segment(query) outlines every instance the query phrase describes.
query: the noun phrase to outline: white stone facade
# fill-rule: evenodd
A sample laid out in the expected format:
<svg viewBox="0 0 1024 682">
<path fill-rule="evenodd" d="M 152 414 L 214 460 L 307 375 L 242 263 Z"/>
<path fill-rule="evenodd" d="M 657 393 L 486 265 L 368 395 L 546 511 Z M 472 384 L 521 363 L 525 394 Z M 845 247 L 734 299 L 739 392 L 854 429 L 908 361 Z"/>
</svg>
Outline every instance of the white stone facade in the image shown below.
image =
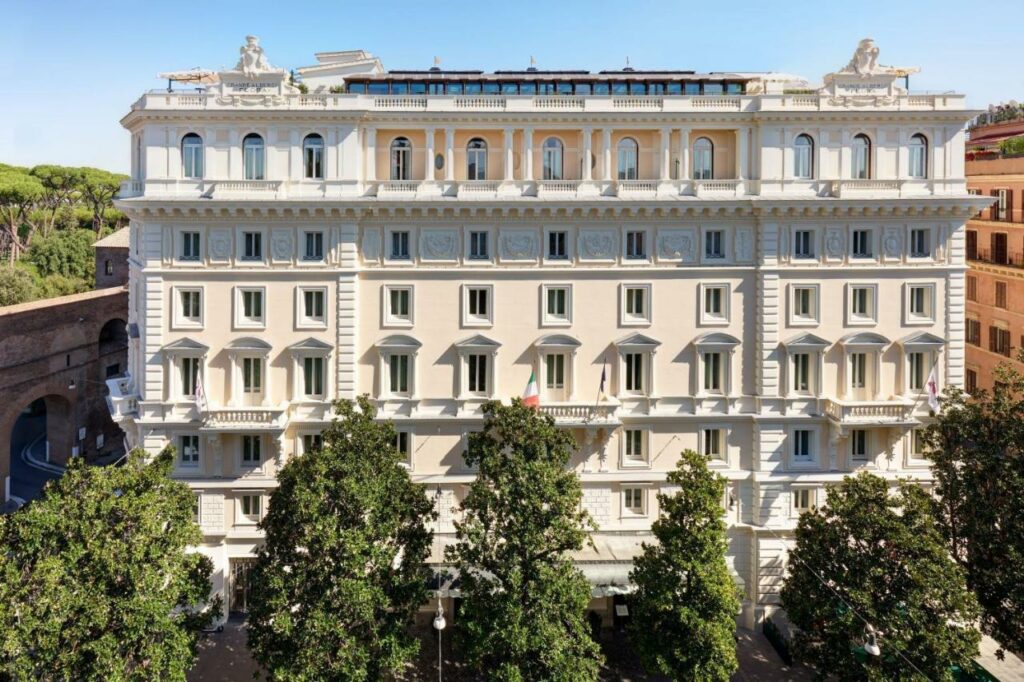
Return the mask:
<svg viewBox="0 0 1024 682">
<path fill-rule="evenodd" d="M 543 405 L 580 443 L 572 464 L 584 484 L 584 505 L 602 529 L 580 560 L 590 575 L 623 573 L 658 512 L 656 497 L 682 449 L 698 449 L 728 480 L 729 560 L 745 598 L 741 623 L 751 627 L 776 605 L 788 538 L 800 509 L 823 498 L 825 486 L 860 468 L 929 482 L 928 462 L 914 451 L 914 427 L 929 416 L 921 380 L 935 364 L 941 386 L 962 384 L 964 373 L 964 224 L 980 205 L 965 192 L 963 124 L 972 116 L 959 95 L 912 95 L 899 88 L 897 70 L 878 66 L 863 45 L 849 67 L 826 77 L 824 89 L 793 92 L 771 74 L 576 74 L 569 94 L 530 92 L 540 82 L 570 78 L 542 72 L 471 76 L 389 73 L 364 52 L 322 53 L 319 65 L 302 69 L 311 92 L 300 93 L 268 62 L 257 44 L 245 46 L 238 71 L 221 73 L 206 92 L 147 92 L 122 121 L 133 137 L 133 172 L 117 205 L 131 217 L 130 377 L 112 386 L 112 406 L 131 443 L 155 452 L 170 442 L 181 451 L 176 474 L 197 490 L 204 546 L 217 565 L 217 587 L 242 608 L 232 583 L 233 561 L 251 556 L 276 471 L 331 419 L 330 401 L 368 392 L 402 432 L 413 479 L 442 490 L 440 531 L 450 541 L 454 509 L 474 474 L 462 461 L 466 432 L 481 425 L 480 403 L 520 395 L 535 370 Z M 480 92 L 451 91 L 417 91 L 470 78 L 483 83 Z"/>
</svg>

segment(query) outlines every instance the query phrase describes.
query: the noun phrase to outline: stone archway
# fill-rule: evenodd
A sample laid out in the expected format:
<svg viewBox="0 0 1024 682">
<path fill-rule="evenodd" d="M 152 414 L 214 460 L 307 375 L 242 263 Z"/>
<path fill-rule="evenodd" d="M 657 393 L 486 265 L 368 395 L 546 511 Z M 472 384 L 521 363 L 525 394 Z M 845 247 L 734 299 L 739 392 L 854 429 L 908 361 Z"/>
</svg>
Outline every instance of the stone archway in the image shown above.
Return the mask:
<svg viewBox="0 0 1024 682">
<path fill-rule="evenodd" d="M 0 476 L 2 476 L 4 501 L 13 494 L 23 499 L 34 497 L 44 482 L 53 476 L 30 467 L 21 460 L 23 450 L 33 445 L 32 453 L 38 459 L 65 467 L 76 443 L 75 398 L 65 391 L 48 392 L 44 389 L 17 402 L 6 405 L 0 414 L 0 432 L 9 444 L 6 452 L 0 454 Z"/>
</svg>

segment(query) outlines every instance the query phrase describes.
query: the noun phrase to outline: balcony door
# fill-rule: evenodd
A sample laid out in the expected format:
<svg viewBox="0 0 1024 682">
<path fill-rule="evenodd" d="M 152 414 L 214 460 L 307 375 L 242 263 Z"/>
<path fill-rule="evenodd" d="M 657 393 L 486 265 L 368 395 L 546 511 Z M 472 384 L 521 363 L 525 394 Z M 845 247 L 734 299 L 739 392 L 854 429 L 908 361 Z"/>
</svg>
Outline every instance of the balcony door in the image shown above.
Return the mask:
<svg viewBox="0 0 1024 682">
<path fill-rule="evenodd" d="M 991 252 L 992 262 L 999 264 L 1007 264 L 1008 249 L 1007 248 L 1007 233 L 993 233 L 991 236 Z"/>
</svg>

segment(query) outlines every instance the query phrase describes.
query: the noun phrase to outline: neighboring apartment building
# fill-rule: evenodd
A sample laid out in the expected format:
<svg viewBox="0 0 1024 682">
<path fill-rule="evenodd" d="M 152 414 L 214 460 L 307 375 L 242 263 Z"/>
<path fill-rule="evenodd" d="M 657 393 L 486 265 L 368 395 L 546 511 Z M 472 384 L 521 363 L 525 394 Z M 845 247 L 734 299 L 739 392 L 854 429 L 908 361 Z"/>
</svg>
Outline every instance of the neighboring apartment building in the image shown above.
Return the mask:
<svg viewBox="0 0 1024 682">
<path fill-rule="evenodd" d="M 231 610 L 246 610 L 245 573 L 261 537 L 257 527 L 281 464 L 315 445 L 335 399 L 368 393 L 395 424 L 413 478 L 439 491 L 441 545 L 453 541 L 453 515 L 475 473 L 463 463 L 467 432 L 481 427 L 481 402 L 521 395 L 532 369 L 540 380 L 541 410 L 574 434 L 585 505 L 601 528 L 577 559 L 594 586 L 593 608 L 608 615 L 659 509 L 656 498 L 683 448 L 699 450 L 728 481 L 729 562 L 744 598 L 740 623 L 750 627 L 776 608 L 787 543 L 799 513 L 823 501 L 824 486 L 858 469 L 931 481 L 914 429 L 929 416 L 924 385 L 934 364 L 941 386 L 964 383 L 964 225 L 983 203 L 967 195 L 964 177 L 964 124 L 972 117 L 960 95 L 909 95 L 899 85 L 906 71 L 878 65 L 874 43 L 863 40 L 850 63 L 814 90 L 775 74 L 618 71 L 387 71 L 365 51 L 319 53 L 317 65 L 299 69 L 309 93 L 296 91 L 251 37 L 235 71 L 184 76 L 217 81 L 204 91 L 144 93 L 123 120 L 133 144 L 132 174 L 117 205 L 131 218 L 131 367 L 131 381 L 113 385 L 112 408 L 133 443 L 155 453 L 169 443 L 180 450 L 176 474 L 195 488 L 207 552 Z M 607 366 L 606 399 L 597 396 Z"/>
<path fill-rule="evenodd" d="M 998 143 L 1024 135 L 1024 109 L 1016 119 L 989 123 L 989 116 L 980 116 L 971 129 L 967 146 L 966 171 L 970 193 L 990 197 L 991 205 L 968 222 L 966 248 L 970 269 L 967 275 L 967 318 L 966 322 L 967 358 L 965 385 L 969 393 L 973 388 L 992 389 L 993 371 L 1000 363 L 1009 362 L 1019 370 L 1024 370 L 1024 365 L 1016 361 L 1017 353 L 1024 345 L 1024 154 L 1002 154 Z"/>
</svg>

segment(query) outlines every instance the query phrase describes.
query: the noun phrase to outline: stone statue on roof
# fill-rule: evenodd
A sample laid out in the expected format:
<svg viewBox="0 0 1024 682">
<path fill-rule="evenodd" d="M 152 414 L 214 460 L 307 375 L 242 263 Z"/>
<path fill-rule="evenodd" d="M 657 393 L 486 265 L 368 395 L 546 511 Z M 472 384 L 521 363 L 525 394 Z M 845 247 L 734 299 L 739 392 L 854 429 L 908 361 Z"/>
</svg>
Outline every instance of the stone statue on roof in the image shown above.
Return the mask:
<svg viewBox="0 0 1024 682">
<path fill-rule="evenodd" d="M 249 34 L 246 38 L 246 44 L 239 49 L 241 56 L 238 63 L 235 68 L 243 73 L 248 78 L 253 78 L 262 73 L 276 71 L 267 60 L 263 49 L 259 44 L 259 38 Z"/>
<path fill-rule="evenodd" d="M 855 75 L 865 78 L 877 75 L 897 74 L 901 75 L 905 72 L 914 72 L 918 69 L 902 69 L 894 67 L 881 65 L 878 63 L 879 49 L 871 37 L 860 40 L 853 56 L 848 64 L 837 73 Z"/>
</svg>

